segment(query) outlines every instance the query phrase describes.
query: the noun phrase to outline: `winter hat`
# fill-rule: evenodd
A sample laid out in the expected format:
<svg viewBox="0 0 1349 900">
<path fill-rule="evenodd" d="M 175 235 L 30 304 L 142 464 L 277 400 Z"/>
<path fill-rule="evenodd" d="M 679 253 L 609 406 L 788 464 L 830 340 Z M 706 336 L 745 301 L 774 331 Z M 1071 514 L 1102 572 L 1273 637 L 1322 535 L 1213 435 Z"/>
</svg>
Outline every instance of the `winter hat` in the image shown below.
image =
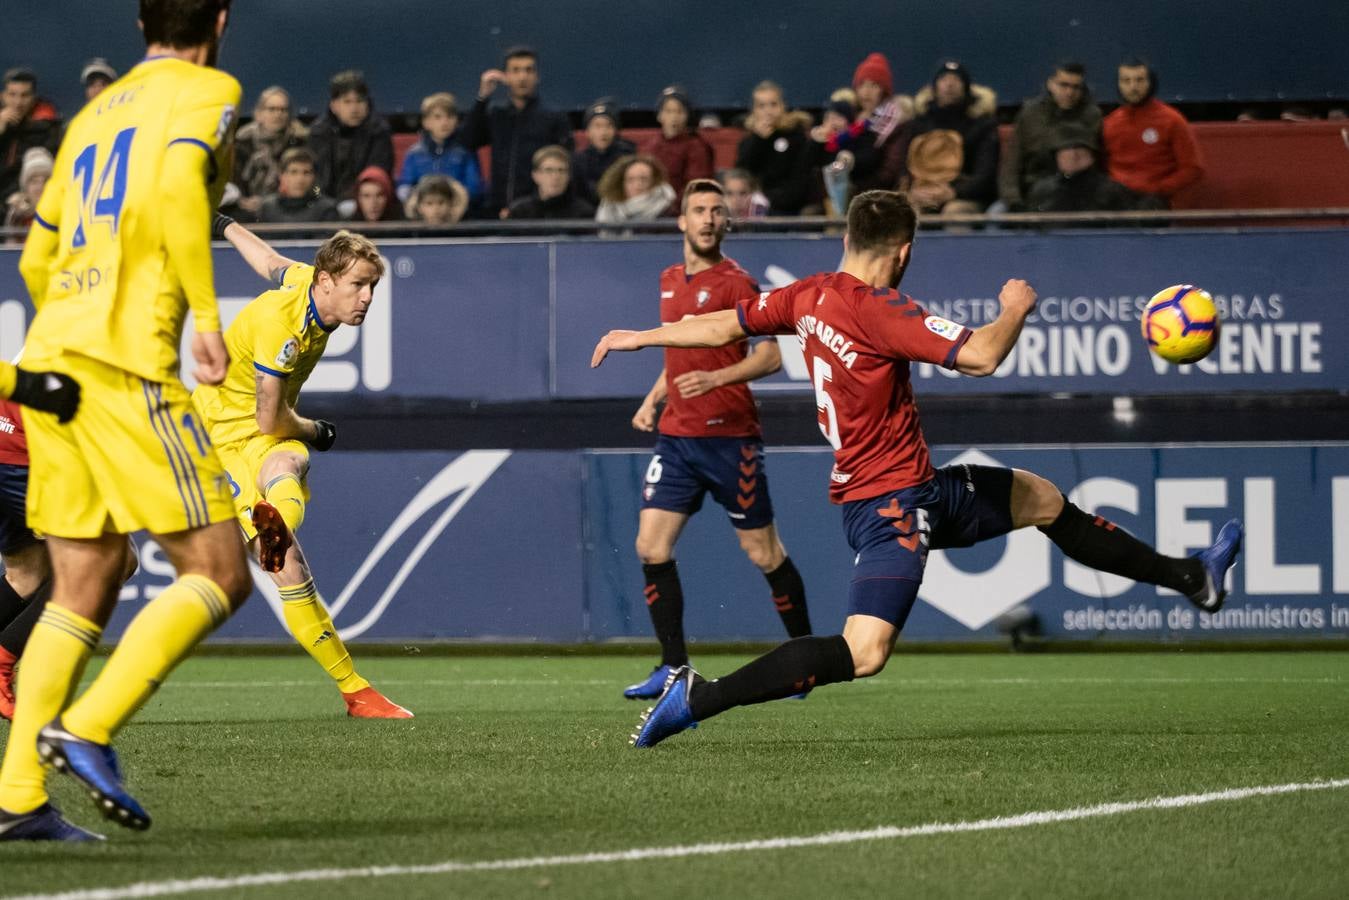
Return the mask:
<svg viewBox="0 0 1349 900">
<path fill-rule="evenodd" d="M 683 87 L 678 85 L 671 85 L 662 90 L 654 109 L 658 113 L 666 101 L 672 99 L 680 103 L 684 108 L 687 115 L 692 118 L 693 110 L 689 96 Z"/>
<path fill-rule="evenodd" d="M 964 87 L 964 92 L 967 97 L 970 95 L 971 79 L 969 72 L 959 61 L 953 59 L 944 61 L 933 76 L 932 83 L 935 91 L 936 81 L 945 74 L 956 74 L 961 80 Z"/>
<path fill-rule="evenodd" d="M 377 183 L 384 192 L 387 198 L 392 198 L 394 193 L 392 181 L 388 173 L 379 166 L 371 165 L 361 171 L 356 182 L 357 186 L 367 181 Z"/>
<path fill-rule="evenodd" d="M 618 111 L 616 101 L 611 97 L 604 97 L 596 100 L 585 110 L 583 118 L 583 127 L 588 126 L 593 119 L 599 117 L 608 118 L 614 126 L 618 128 Z"/>
<path fill-rule="evenodd" d="M 893 93 L 893 80 L 890 66 L 886 57 L 878 52 L 872 52 L 858 66 L 853 74 L 852 86 L 856 89 L 864 82 L 869 81 L 879 84 L 887 97 Z"/>
<path fill-rule="evenodd" d="M 105 58 L 96 57 L 87 61 L 82 70 L 80 76 L 81 83 L 87 84 L 93 76 L 101 77 L 110 83 L 117 80 L 117 73 Z"/>
<path fill-rule="evenodd" d="M 1079 147 L 1087 148 L 1095 153 L 1099 152 L 1099 144 L 1095 132 L 1091 129 L 1075 125 L 1065 125 L 1058 129 L 1055 142 L 1053 146 L 1055 150 Z"/>
<path fill-rule="evenodd" d="M 26 184 L 30 177 L 39 173 L 45 173 L 48 177 L 52 174 L 54 167 L 54 161 L 52 155 L 45 149 L 41 147 L 34 147 L 29 149 L 23 154 L 20 172 L 19 183 L 20 187 Z"/>
</svg>

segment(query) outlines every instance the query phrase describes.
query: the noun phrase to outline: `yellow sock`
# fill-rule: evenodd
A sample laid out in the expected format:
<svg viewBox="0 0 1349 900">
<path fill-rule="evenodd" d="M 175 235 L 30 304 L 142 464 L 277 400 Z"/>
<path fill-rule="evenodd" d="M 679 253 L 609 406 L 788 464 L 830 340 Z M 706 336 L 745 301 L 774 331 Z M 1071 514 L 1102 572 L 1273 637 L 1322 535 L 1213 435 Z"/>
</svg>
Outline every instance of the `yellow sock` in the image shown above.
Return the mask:
<svg viewBox="0 0 1349 900">
<path fill-rule="evenodd" d="M 231 611 L 226 593 L 210 579 L 200 575 L 186 575 L 181 577 L 147 605 L 131 622 L 116 649 L 94 682 L 62 717 L 68 731 L 88 740 L 105 744 L 147 702 L 165 678 L 203 639 L 228 618 Z"/>
<path fill-rule="evenodd" d="M 276 508 L 292 533 L 296 532 L 304 521 L 305 513 L 305 500 L 303 487 L 297 475 L 288 473 L 276 477 L 269 482 L 264 491 L 265 500 Z"/>
<path fill-rule="evenodd" d="M 61 714 L 101 636 L 101 628 L 78 614 L 49 603 L 34 628 L 24 653 L 22 676 L 19 680 L 16 709 L 0 774 L 0 809 L 15 813 L 29 812 L 46 802 L 45 773 L 36 750 L 37 735 L 41 728 Z"/>
<path fill-rule="evenodd" d="M 355 672 L 354 663 L 339 636 L 327 609 L 319 597 L 312 578 L 298 585 L 280 588 L 285 621 L 294 638 L 328 673 L 337 683 L 342 693 L 351 693 L 368 687 L 369 683 Z"/>
</svg>

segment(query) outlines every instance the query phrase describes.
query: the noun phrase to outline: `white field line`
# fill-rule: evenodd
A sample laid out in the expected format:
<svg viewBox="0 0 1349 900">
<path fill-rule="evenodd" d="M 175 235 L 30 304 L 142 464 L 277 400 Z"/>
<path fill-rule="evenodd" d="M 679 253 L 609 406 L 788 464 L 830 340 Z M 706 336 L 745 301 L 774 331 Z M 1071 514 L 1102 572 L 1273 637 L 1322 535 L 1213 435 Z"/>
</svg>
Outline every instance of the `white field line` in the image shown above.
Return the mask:
<svg viewBox="0 0 1349 900">
<path fill-rule="evenodd" d="M 1036 812 L 974 820 L 903 827 L 885 826 L 859 831 L 841 831 L 743 841 L 654 847 L 547 857 L 528 857 L 471 862 L 447 861 L 433 864 L 279 871 L 229 877 L 210 877 L 144 882 L 118 887 L 92 888 L 59 893 L 23 895 L 11 900 L 116 900 L 171 896 L 210 891 L 236 891 L 246 888 L 364 878 L 442 875 L 469 872 L 492 872 L 693 857 L 846 844 L 949 834 L 1016 829 L 1154 810 L 1170 810 L 1228 801 L 1349 787 L 1349 778 L 1246 788 Z"/>
<path fill-rule="evenodd" d="M 852 683 L 861 686 L 977 687 L 995 686 L 1155 684 L 1159 685 L 1206 684 L 1349 684 L 1349 679 L 1332 677 L 1306 678 L 1139 677 L 1135 678 L 1093 677 L 1051 677 L 1043 678 L 1021 677 L 989 678 L 909 678 L 895 676 L 882 681 L 866 680 Z M 621 679 L 588 679 L 542 678 L 532 679 L 503 678 L 495 679 L 378 679 L 381 686 L 501 687 L 532 686 L 546 687 L 609 686 L 617 684 Z M 194 681 L 187 679 L 169 680 L 160 688 L 208 688 L 229 689 L 307 687 L 328 687 L 328 682 L 317 678 L 302 680 L 256 681 Z"/>
</svg>

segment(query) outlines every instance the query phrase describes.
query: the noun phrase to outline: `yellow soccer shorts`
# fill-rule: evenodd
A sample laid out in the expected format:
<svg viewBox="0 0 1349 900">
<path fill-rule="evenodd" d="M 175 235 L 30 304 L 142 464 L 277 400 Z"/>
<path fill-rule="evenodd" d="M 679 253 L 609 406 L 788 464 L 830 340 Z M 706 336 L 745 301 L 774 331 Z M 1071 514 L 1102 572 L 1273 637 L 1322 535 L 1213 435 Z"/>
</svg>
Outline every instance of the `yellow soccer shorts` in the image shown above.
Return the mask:
<svg viewBox="0 0 1349 900">
<path fill-rule="evenodd" d="M 278 453 L 296 454 L 305 461 L 302 471 L 307 469 L 309 454 L 308 447 L 300 441 L 259 434 L 249 438 L 221 445 L 218 450 L 229 480 L 229 489 L 233 496 L 234 509 L 246 543 L 251 542 L 257 535 L 251 520 L 252 510 L 258 501 L 264 499 L 265 485 L 260 483 L 263 467 L 269 457 Z M 300 481 L 306 503 L 311 497 L 306 479 L 302 474 Z"/>
<path fill-rule="evenodd" d="M 128 533 L 144 529 L 156 534 L 169 534 L 229 520 L 233 512 L 227 476 L 185 388 L 179 383 L 149 381 L 89 357 L 69 353 L 43 366 L 66 373 L 80 383 L 82 390 L 79 412 L 68 425 L 60 425 L 54 415 L 27 410 L 24 417 L 31 459 L 27 504 L 28 526 L 40 534 L 66 538 L 92 538 L 108 532 Z"/>
</svg>

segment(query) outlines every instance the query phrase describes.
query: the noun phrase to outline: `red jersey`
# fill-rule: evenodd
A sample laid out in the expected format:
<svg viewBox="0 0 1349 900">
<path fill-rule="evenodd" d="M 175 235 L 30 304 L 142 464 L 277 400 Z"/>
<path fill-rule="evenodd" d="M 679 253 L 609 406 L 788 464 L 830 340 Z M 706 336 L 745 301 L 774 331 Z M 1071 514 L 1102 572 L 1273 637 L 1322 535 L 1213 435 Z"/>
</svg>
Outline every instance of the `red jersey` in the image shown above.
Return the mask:
<svg viewBox="0 0 1349 900">
<path fill-rule="evenodd" d="M 1109 177 L 1136 192 L 1169 197 L 1203 177 L 1203 169 L 1198 147 L 1189 123 L 1175 108 L 1153 98 L 1138 106 L 1121 106 L 1104 118 L 1102 128 Z"/>
<path fill-rule="evenodd" d="M 835 465 L 831 475 L 830 499 L 835 503 L 871 498 L 925 482 L 934 476 L 910 381 L 910 361 L 928 362 L 953 369 L 958 352 L 972 333 L 968 328 L 927 312 L 912 299 L 893 290 L 874 288 L 847 273 L 824 273 L 739 304 L 738 313 L 742 327 L 749 334 L 797 333 L 813 379 L 820 427 L 835 452 Z"/>
<path fill-rule="evenodd" d="M 11 401 L 0 399 L 0 464 L 26 466 L 30 465 L 25 436 L 19 406 Z"/>
<path fill-rule="evenodd" d="M 753 396 L 747 384 L 728 385 L 691 399 L 682 398 L 674 385 L 675 378 L 685 372 L 718 370 L 745 360 L 749 350 L 749 341 L 741 341 L 719 348 L 666 348 L 665 353 L 667 400 L 658 425 L 660 433 L 677 437 L 758 437 L 761 432 Z M 733 309 L 741 301 L 759 296 L 759 287 L 750 275 L 729 258 L 690 277 L 685 275 L 683 264 L 669 267 L 660 276 L 661 323 L 665 324 L 679 321 L 686 317 Z"/>
</svg>

